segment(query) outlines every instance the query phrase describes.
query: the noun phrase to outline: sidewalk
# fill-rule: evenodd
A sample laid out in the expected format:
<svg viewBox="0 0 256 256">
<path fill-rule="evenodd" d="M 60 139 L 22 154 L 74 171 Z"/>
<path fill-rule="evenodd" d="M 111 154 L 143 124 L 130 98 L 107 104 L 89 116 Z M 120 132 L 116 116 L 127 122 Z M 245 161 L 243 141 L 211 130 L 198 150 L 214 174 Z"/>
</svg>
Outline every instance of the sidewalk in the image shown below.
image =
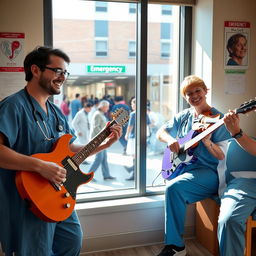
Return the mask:
<svg viewBox="0 0 256 256">
<path fill-rule="evenodd" d="M 117 177 L 115 180 L 103 180 L 101 168 L 100 166 L 94 174 L 95 181 L 92 181 L 84 185 L 80 185 L 78 192 L 108 191 L 111 190 L 134 188 L 135 184 L 135 181 L 126 181 L 125 179 L 129 177 L 130 173 L 127 172 L 124 166 L 130 167 L 132 164 L 132 156 L 123 155 L 123 149 L 119 141 L 114 143 L 111 147 L 107 149 L 108 160 L 110 172 L 111 176 Z M 162 162 L 162 155 L 152 155 L 147 157 L 147 186 L 152 186 L 152 182 L 157 176 L 161 170 Z M 90 170 L 90 166 L 94 159 L 94 155 L 85 159 L 90 165 L 81 164 L 80 169 L 85 173 L 87 173 L 94 170 Z M 154 183 L 154 186 L 165 184 L 163 179 L 160 174 Z"/>
</svg>

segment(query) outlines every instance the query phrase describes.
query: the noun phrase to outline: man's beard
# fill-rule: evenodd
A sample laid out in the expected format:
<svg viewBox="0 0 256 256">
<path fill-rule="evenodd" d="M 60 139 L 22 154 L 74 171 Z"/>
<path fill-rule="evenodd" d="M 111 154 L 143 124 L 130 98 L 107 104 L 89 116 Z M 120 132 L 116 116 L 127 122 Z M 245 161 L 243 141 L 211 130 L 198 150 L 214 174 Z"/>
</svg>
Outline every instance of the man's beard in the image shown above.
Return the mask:
<svg viewBox="0 0 256 256">
<path fill-rule="evenodd" d="M 55 95 L 60 94 L 60 90 L 56 90 L 51 84 L 51 81 L 48 80 L 42 76 L 41 76 L 39 80 L 39 86 L 43 89 L 50 95 Z"/>
</svg>

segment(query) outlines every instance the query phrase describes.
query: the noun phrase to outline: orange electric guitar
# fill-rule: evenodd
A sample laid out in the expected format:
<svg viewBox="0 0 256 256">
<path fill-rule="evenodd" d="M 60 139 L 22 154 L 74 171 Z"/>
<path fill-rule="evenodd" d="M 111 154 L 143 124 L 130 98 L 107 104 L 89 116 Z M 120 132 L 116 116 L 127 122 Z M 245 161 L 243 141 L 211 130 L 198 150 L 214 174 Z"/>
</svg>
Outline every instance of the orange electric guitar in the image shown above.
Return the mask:
<svg viewBox="0 0 256 256">
<path fill-rule="evenodd" d="M 76 192 L 79 185 L 87 183 L 92 180 L 94 172 L 91 172 L 86 174 L 81 172 L 79 165 L 104 141 L 110 134 L 110 127 L 115 124 L 124 124 L 128 121 L 129 115 L 127 111 L 121 108 L 116 112 L 114 113 L 112 122 L 89 142 L 83 149 L 76 153 L 72 152 L 69 147 L 69 142 L 73 135 L 68 134 L 64 135 L 57 140 L 55 144 L 52 152 L 32 155 L 32 157 L 47 161 L 53 162 L 65 168 L 67 172 L 66 181 L 61 185 L 51 183 L 50 181 L 44 178 L 39 174 L 35 172 L 23 171 L 18 171 L 16 175 L 16 185 L 21 198 L 27 201 L 30 209 L 36 216 L 45 221 L 50 222 L 56 222 L 65 220 L 70 216 L 74 208 L 76 201 Z"/>
</svg>

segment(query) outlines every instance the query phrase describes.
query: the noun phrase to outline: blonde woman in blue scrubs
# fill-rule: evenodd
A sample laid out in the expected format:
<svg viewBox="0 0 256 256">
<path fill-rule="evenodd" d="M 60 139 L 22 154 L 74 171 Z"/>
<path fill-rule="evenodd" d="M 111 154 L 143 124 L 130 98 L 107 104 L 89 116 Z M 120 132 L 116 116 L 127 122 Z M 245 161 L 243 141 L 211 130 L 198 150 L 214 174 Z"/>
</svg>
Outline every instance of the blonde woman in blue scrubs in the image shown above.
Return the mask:
<svg viewBox="0 0 256 256">
<path fill-rule="evenodd" d="M 218 194 L 218 188 L 219 184 L 218 171 L 220 171 L 220 162 L 225 161 L 225 157 L 227 145 L 227 141 L 230 136 L 224 125 L 210 134 L 200 141 L 193 154 L 196 159 L 188 164 L 181 167 L 181 174 L 170 181 L 167 186 L 165 194 L 165 246 L 158 256 L 186 256 L 186 249 L 183 239 L 186 210 L 187 205 Z M 157 136 L 160 141 L 165 142 L 172 152 L 179 152 L 180 146 L 177 140 L 186 136 L 191 130 L 195 119 L 205 112 L 211 113 L 212 115 L 221 114 L 218 110 L 212 107 L 207 103 L 206 98 L 208 90 L 203 80 L 196 76 L 192 75 L 185 78 L 181 85 L 180 91 L 182 95 L 191 107 L 177 114 L 166 124 L 161 127 L 157 132 Z"/>
</svg>

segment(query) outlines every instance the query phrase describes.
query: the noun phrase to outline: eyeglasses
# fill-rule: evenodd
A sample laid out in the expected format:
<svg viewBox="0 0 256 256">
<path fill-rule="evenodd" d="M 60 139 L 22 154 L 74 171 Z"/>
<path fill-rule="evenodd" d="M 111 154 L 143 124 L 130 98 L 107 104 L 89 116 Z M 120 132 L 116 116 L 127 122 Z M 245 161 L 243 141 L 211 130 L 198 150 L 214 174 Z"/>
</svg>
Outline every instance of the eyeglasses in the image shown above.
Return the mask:
<svg viewBox="0 0 256 256">
<path fill-rule="evenodd" d="M 50 70 L 54 72 L 55 72 L 56 76 L 60 77 L 61 76 L 63 75 L 65 78 L 66 80 L 67 78 L 70 74 L 70 73 L 66 71 L 68 70 L 64 70 L 64 72 L 62 69 L 58 68 L 53 68 L 45 66 L 43 68 Z"/>
</svg>

